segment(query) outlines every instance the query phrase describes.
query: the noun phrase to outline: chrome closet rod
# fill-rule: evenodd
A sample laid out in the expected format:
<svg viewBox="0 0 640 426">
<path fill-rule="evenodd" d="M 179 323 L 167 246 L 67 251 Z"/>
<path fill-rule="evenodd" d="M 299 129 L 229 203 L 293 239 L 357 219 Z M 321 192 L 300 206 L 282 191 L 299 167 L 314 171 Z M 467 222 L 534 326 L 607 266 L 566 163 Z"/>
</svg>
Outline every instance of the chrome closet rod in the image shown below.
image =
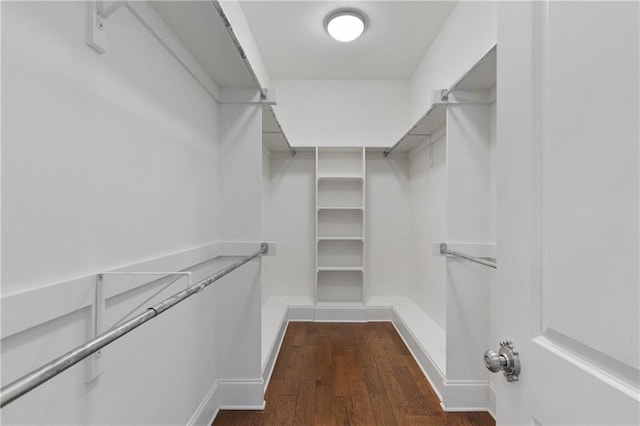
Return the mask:
<svg viewBox="0 0 640 426">
<path fill-rule="evenodd" d="M 467 260 L 473 262 L 496 269 L 497 269 L 497 260 L 492 258 L 488 258 L 476 257 L 455 251 L 449 250 L 446 243 L 440 243 L 440 254 L 445 255 L 449 255 Z"/>
<path fill-rule="evenodd" d="M 243 258 L 206 279 L 200 281 L 150 307 L 144 312 L 114 328 L 64 354 L 7 385 L 0 390 L 0 408 L 10 403 L 94 353 L 172 307 L 188 298 L 252 260 L 268 252 L 268 243 L 261 243 L 260 250 Z"/>
</svg>

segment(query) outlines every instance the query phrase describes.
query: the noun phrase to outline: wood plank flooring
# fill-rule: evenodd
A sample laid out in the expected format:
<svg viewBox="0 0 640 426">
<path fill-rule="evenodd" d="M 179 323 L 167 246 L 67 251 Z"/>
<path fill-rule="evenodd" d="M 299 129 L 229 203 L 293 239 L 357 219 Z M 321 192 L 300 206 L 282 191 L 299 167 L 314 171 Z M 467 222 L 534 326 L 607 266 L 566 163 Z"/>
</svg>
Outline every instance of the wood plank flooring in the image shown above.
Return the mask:
<svg viewBox="0 0 640 426">
<path fill-rule="evenodd" d="M 295 426 L 318 425 L 446 425 L 465 426 L 469 425 L 494 426 L 495 422 L 488 413 L 444 413 L 437 397 L 391 323 L 317 323 L 291 322 L 288 327 L 265 397 L 266 409 L 262 411 L 220 411 L 212 425 L 291 425 Z"/>
</svg>

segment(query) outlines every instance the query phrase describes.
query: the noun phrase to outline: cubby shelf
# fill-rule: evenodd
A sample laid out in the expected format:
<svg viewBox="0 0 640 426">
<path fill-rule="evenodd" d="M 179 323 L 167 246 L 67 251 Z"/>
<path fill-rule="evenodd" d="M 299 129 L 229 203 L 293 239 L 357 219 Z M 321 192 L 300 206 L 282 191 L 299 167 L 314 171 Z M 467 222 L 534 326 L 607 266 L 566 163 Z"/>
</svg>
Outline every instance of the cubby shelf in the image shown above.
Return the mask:
<svg viewBox="0 0 640 426">
<path fill-rule="evenodd" d="M 361 237 L 320 237 L 321 236 L 317 237 L 318 242 L 319 241 L 362 241 L 365 240 Z"/>
<path fill-rule="evenodd" d="M 362 305 L 364 295 L 365 235 L 365 148 L 323 148 L 317 147 L 316 153 L 316 304 L 320 306 L 343 305 Z"/>
<path fill-rule="evenodd" d="M 335 181 L 339 182 L 346 181 L 363 181 L 363 177 L 359 175 L 325 175 L 321 176 L 318 176 L 318 180 L 321 181 Z"/>
<path fill-rule="evenodd" d="M 320 206 L 316 209 L 321 210 L 351 210 L 362 211 L 364 207 L 358 206 L 349 207 L 331 206 Z"/>
<path fill-rule="evenodd" d="M 324 271 L 349 271 L 362 272 L 363 270 L 364 269 L 360 266 L 319 266 L 317 270 L 321 272 Z"/>
</svg>

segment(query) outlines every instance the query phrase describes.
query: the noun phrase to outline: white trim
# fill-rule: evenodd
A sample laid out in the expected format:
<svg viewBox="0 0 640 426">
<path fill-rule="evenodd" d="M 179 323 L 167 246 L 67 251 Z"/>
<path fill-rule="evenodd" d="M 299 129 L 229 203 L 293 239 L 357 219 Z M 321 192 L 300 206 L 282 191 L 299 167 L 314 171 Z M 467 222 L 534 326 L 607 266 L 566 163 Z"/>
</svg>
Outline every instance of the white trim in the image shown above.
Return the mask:
<svg viewBox="0 0 640 426">
<path fill-rule="evenodd" d="M 218 380 L 219 394 L 219 409 L 238 410 L 263 410 L 265 406 L 263 387 L 264 383 L 261 377 L 254 379 L 222 379 Z"/>
<path fill-rule="evenodd" d="M 493 383 L 489 382 L 488 387 L 489 385 L 488 394 L 488 410 L 489 414 L 494 418 L 495 421 L 496 417 L 495 413 L 496 411 L 496 397 L 497 391 L 495 386 Z"/>
<path fill-rule="evenodd" d="M 442 400 L 441 405 L 445 411 L 450 412 L 483 411 L 488 411 L 489 385 L 489 381 L 483 381 L 445 380 L 445 398 Z"/>
<path fill-rule="evenodd" d="M 366 309 L 366 322 L 392 322 L 393 317 L 392 312 L 392 307 L 376 306 L 368 306 Z"/>
<path fill-rule="evenodd" d="M 367 316 L 365 307 L 357 307 L 325 306 L 316 306 L 314 310 L 314 322 L 366 322 L 366 318 Z"/>
<path fill-rule="evenodd" d="M 547 331 L 545 335 L 534 338 L 532 342 L 569 363 L 593 377 L 601 381 L 612 388 L 624 394 L 640 403 L 640 389 L 626 381 L 624 377 L 604 369 L 603 366 L 595 364 L 592 360 L 576 353 L 572 353 L 569 349 L 558 344 L 557 338 L 549 337 L 555 335 Z"/>
<path fill-rule="evenodd" d="M 315 306 L 288 306 L 288 320 L 292 322 L 307 321 L 314 321 L 314 314 Z"/>
<path fill-rule="evenodd" d="M 278 334 L 276 338 L 276 344 L 272 349 L 269 354 L 269 358 L 263 368 L 263 376 L 264 387 L 263 391 L 266 393 L 267 388 L 271 378 L 277 357 L 281 349 L 285 334 L 288 327 L 288 321 L 283 321 L 280 329 Z"/>
<path fill-rule="evenodd" d="M 208 426 L 212 424 L 220 410 L 263 410 L 265 407 L 265 402 L 263 398 L 263 383 L 262 379 L 251 379 L 229 380 L 225 379 L 216 381 L 209 390 L 187 423 L 188 426 L 197 425 Z M 249 404 L 245 404 L 248 400 Z"/>
<path fill-rule="evenodd" d="M 219 392 L 218 381 L 216 381 L 209 390 L 187 423 L 188 426 L 197 425 L 208 426 L 212 424 L 220 409 L 219 398 Z"/>
<path fill-rule="evenodd" d="M 264 382 L 264 391 L 265 393 L 269 382 L 276 362 L 277 356 L 280 351 L 286 330 L 288 326 L 288 307 L 276 298 L 270 297 L 262 306 L 261 324 L 262 332 L 261 350 L 262 372 L 262 378 Z"/>
<path fill-rule="evenodd" d="M 406 323 L 396 309 L 393 309 L 393 324 L 402 339 L 410 352 L 422 371 L 425 377 L 441 401 L 445 392 L 444 382 L 446 378 L 444 374 L 436 364 L 431 356 L 424 348 Z"/>
</svg>

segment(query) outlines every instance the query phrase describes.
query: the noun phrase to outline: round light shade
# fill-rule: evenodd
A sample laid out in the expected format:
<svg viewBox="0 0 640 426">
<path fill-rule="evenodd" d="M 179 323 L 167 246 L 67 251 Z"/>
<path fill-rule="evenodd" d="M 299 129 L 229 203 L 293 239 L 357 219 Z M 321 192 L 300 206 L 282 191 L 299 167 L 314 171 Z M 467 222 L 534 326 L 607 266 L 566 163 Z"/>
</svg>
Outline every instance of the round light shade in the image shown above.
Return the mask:
<svg viewBox="0 0 640 426">
<path fill-rule="evenodd" d="M 355 40 L 363 33 L 365 26 L 364 17 L 356 11 L 348 10 L 343 10 L 331 14 L 326 21 L 326 28 L 328 33 L 335 39 L 341 42 L 349 42 Z"/>
</svg>

